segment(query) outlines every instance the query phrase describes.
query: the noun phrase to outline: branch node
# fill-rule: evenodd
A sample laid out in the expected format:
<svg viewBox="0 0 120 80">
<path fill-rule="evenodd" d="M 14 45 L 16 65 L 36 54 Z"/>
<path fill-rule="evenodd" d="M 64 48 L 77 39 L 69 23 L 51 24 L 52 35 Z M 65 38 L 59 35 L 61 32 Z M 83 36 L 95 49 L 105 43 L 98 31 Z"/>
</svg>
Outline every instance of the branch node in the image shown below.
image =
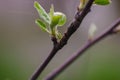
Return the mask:
<svg viewBox="0 0 120 80">
<path fill-rule="evenodd" d="M 53 43 L 54 47 L 58 44 L 57 39 L 55 37 L 51 37 L 51 39 Z"/>
</svg>

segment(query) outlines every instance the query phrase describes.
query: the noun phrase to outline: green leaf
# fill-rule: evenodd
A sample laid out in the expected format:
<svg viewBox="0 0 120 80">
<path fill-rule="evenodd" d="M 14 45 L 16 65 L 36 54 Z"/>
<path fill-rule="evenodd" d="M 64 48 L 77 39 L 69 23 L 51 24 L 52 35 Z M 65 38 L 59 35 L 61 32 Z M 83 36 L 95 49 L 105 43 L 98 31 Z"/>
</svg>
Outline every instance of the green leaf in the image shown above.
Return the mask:
<svg viewBox="0 0 120 80">
<path fill-rule="evenodd" d="M 111 3 L 111 0 L 95 0 L 94 3 L 98 5 L 107 5 Z"/>
<path fill-rule="evenodd" d="M 50 24 L 51 20 L 50 22 L 50 17 L 49 16 L 42 6 L 36 1 L 34 2 L 34 6 L 38 12 L 39 16 L 47 23 Z"/>
<path fill-rule="evenodd" d="M 54 14 L 54 6 L 52 4 L 50 10 L 49 15 L 51 19 L 52 19 L 52 18 Z"/>
<path fill-rule="evenodd" d="M 64 25 L 66 21 L 66 17 L 63 13 L 59 12 L 54 12 L 54 14 L 51 19 L 52 20 L 51 25 L 52 29 L 53 28 L 56 26 L 63 26 Z"/>
<path fill-rule="evenodd" d="M 66 22 L 66 17 L 62 12 L 61 18 L 59 20 L 58 26 L 63 26 Z"/>
<path fill-rule="evenodd" d="M 35 21 L 35 22 L 40 28 L 42 30 L 49 33 L 49 32 L 45 24 L 45 23 L 38 19 L 36 20 Z"/>
</svg>

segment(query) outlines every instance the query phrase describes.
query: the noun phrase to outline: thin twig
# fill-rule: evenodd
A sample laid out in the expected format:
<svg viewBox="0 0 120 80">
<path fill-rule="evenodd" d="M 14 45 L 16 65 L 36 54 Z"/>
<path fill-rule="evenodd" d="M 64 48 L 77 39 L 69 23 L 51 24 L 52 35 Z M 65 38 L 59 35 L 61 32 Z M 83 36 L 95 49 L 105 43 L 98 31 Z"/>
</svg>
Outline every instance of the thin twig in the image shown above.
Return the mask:
<svg viewBox="0 0 120 80">
<path fill-rule="evenodd" d="M 32 76 L 30 80 L 36 80 L 40 75 L 45 68 L 55 55 L 57 52 L 67 44 L 67 42 L 73 33 L 78 29 L 84 18 L 88 13 L 89 11 L 90 13 L 90 9 L 94 0 L 89 0 L 82 12 L 79 11 L 79 9 L 76 15 L 75 14 L 75 19 L 68 28 L 66 33 L 65 33 L 63 37 L 60 41 L 61 42 L 56 42 L 56 40 L 54 39 L 52 39 L 54 45 L 52 50 L 48 57 L 46 59 L 42 64 L 35 72 Z"/>
<path fill-rule="evenodd" d="M 36 80 L 45 68 L 48 64 L 50 62 L 51 58 L 52 57 L 56 54 L 58 50 L 54 48 L 53 48 L 50 54 L 47 58 L 36 71 L 36 72 L 33 73 L 33 75 L 30 80 Z"/>
<path fill-rule="evenodd" d="M 120 25 L 120 18 L 114 22 L 109 28 L 110 29 L 108 29 L 99 36 L 92 41 L 87 41 L 87 43 L 82 47 L 78 50 L 79 51 L 75 53 L 67 59 L 65 63 L 64 63 L 58 68 L 49 74 L 45 79 L 46 80 L 54 80 L 54 78 L 60 74 L 62 72 L 68 67 L 79 57 L 86 51 L 90 48 L 95 44 L 99 42 L 101 40 L 109 35 L 116 33 L 114 32 L 114 28 L 115 30 L 117 26 Z"/>
</svg>

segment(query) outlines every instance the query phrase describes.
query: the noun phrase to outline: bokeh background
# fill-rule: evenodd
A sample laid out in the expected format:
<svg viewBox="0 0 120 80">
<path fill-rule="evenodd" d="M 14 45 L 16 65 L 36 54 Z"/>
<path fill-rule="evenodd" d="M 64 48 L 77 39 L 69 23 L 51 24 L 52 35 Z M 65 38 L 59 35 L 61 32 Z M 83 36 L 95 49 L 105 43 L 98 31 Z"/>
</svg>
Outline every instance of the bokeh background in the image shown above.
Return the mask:
<svg viewBox="0 0 120 80">
<path fill-rule="evenodd" d="M 37 12 L 33 6 L 33 4 L 35 0 L 0 0 L 0 80 L 28 80 L 32 74 L 36 69 L 45 59 L 49 54 L 52 48 L 52 43 L 48 34 L 40 30 L 40 29 L 35 23 L 35 19 L 39 17 L 38 16 Z M 120 80 L 120 35 L 118 32 L 118 34 L 110 36 L 106 38 L 92 47 L 83 55 L 78 59 L 61 74 L 54 80 Z M 70 39 L 65 47 L 61 50 L 58 53 L 53 59 L 50 63 L 45 70 L 42 75 L 38 80 L 42 80 L 47 74 L 60 65 L 71 55 L 79 49 L 87 40 L 88 34 L 88 30 L 90 26 L 91 23 L 95 23 L 98 28 L 96 35 L 96 36 L 100 34 L 102 32 L 115 20 L 119 17 L 120 17 L 120 0 L 112 0 L 112 4 L 111 4 L 107 6 L 93 6 L 91 11 L 85 18 L 81 26 Z M 79 3 L 79 0 L 36 0 L 49 12 L 50 5 L 54 3 L 55 11 L 60 11 L 66 14 L 67 16 L 67 22 L 64 27 L 60 27 L 61 32 L 64 32 L 69 25 L 72 21 L 76 12 L 76 9 Z"/>
</svg>

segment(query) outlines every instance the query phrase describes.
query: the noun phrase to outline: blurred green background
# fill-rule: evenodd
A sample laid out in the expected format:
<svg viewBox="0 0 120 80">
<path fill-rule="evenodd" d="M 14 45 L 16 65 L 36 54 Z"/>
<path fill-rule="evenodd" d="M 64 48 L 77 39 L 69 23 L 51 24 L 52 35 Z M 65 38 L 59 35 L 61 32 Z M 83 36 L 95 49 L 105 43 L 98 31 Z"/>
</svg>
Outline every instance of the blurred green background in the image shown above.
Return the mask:
<svg viewBox="0 0 120 80">
<path fill-rule="evenodd" d="M 34 23 L 35 19 L 39 17 L 38 16 L 37 12 L 33 6 L 33 4 L 35 0 L 0 0 L 0 80 L 28 80 L 34 71 L 45 59 L 51 50 L 52 48 L 52 43 L 48 34 L 41 31 L 38 26 Z M 87 52 L 78 59 L 68 68 L 60 75 L 55 79 L 58 80 L 120 80 L 120 48 L 120 34 L 116 34 L 108 37 L 103 40 L 94 46 L 90 48 Z M 120 17 L 120 0 L 111 0 L 113 1 L 111 5 L 105 6 L 93 6 L 91 11 L 85 18 L 81 26 L 76 32 L 70 39 L 65 47 L 61 50 L 58 53 L 50 63 L 45 70 L 42 75 L 38 80 L 42 80 L 43 76 L 44 77 L 50 72 L 61 64 L 71 55 L 75 52 L 84 44 L 87 39 L 88 34 L 88 30 L 91 23 L 95 23 L 97 25 L 98 29 L 96 36 L 100 34 L 103 31 L 115 20 L 119 17 Z M 51 4 L 54 4 L 55 8 L 55 11 L 60 11 L 66 14 L 67 16 L 67 21 L 66 25 L 60 28 L 60 29 L 63 33 L 69 25 L 70 23 L 73 19 L 76 12 L 76 8 L 79 4 L 79 0 L 37 0 L 47 11 L 48 12 Z"/>
</svg>

